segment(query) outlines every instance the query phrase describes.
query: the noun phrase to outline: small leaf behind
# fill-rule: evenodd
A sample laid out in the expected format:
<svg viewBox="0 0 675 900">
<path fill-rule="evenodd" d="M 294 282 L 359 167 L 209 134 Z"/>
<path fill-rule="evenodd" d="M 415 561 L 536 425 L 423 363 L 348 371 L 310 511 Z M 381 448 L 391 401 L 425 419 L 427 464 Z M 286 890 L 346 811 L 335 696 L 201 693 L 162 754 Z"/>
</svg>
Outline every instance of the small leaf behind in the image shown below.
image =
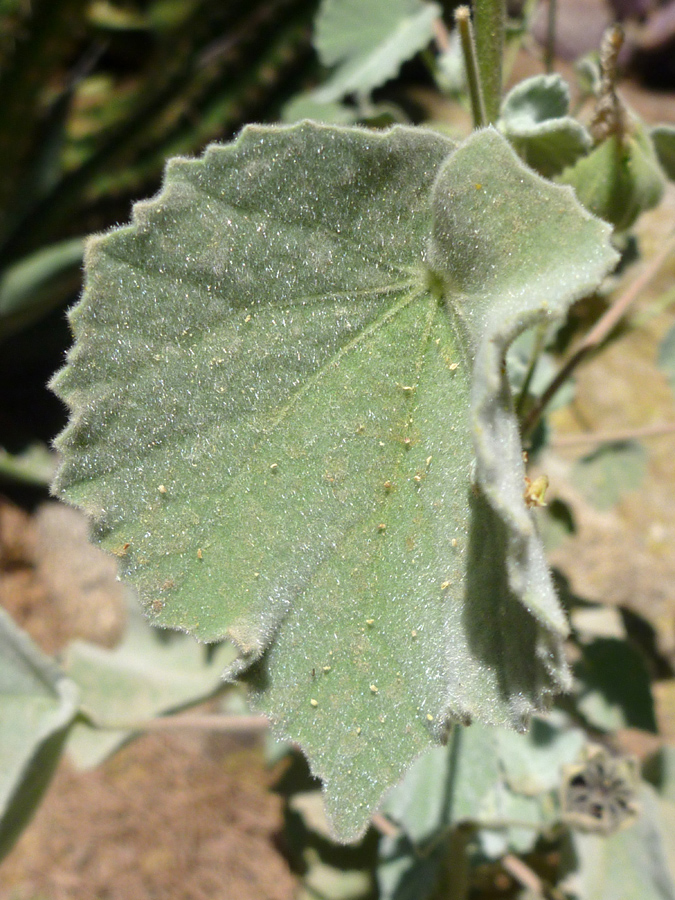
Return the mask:
<svg viewBox="0 0 675 900">
<path fill-rule="evenodd" d="M 78 692 L 75 684 L 65 677 L 48 658 L 43 655 L 4 610 L 0 609 L 0 744 L 0 858 L 7 854 L 31 817 L 49 782 L 60 756 L 65 737 L 77 711 Z"/>
<path fill-rule="evenodd" d="M 569 103 L 569 91 L 565 82 L 557 75 L 540 75 L 521 82 L 509 92 L 503 103 L 498 127 L 508 138 L 523 160 L 542 175 L 549 177 L 572 165 L 591 150 L 592 142 L 591 136 L 581 124 L 567 114 Z"/>
<path fill-rule="evenodd" d="M 616 504 L 624 493 L 637 489 L 645 477 L 647 466 L 647 461 L 644 449 L 640 444 L 632 441 L 606 444 L 576 462 L 572 470 L 572 480 L 577 488 L 591 504 L 602 510 L 607 510 Z"/>
<path fill-rule="evenodd" d="M 369 0 L 368 4 L 360 0 L 324 0 L 317 16 L 315 42 L 321 61 L 328 66 L 339 65 L 328 81 L 314 93 L 315 100 L 323 102 L 334 101 L 351 93 L 366 94 L 396 75 L 401 65 L 429 44 L 433 37 L 433 23 L 441 14 L 440 7 L 435 3 L 412 0 Z"/>
</svg>

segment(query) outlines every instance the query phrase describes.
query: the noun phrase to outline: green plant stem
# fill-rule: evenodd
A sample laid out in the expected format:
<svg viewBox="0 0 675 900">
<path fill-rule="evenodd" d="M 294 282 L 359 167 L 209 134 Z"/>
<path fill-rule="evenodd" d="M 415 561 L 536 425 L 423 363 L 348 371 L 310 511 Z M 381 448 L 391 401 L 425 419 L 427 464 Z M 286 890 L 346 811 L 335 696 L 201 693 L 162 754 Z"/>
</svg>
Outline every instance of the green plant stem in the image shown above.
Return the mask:
<svg viewBox="0 0 675 900">
<path fill-rule="evenodd" d="M 505 27 L 505 0 L 474 0 L 474 24 L 476 36 L 476 49 L 487 123 L 493 123 L 497 121 L 500 109 L 502 84 L 502 67 Z"/>
<path fill-rule="evenodd" d="M 474 828 L 467 825 L 459 825 L 452 829 L 446 840 L 445 852 L 441 864 L 438 881 L 430 900 L 465 900 L 469 897 L 470 881 L 470 868 L 468 854 L 468 845 L 474 833 Z"/>
<path fill-rule="evenodd" d="M 552 73 L 554 68 L 557 8 L 557 4 L 556 0 L 549 0 L 547 23 L 547 33 L 544 58 L 545 69 L 547 73 Z"/>
<path fill-rule="evenodd" d="M 469 91 L 473 120 L 475 128 L 484 127 L 487 123 L 485 106 L 473 32 L 471 23 L 469 7 L 461 6 L 455 11 L 455 18 L 461 42 Z"/>
<path fill-rule="evenodd" d="M 660 250 L 649 262 L 637 277 L 609 308 L 582 340 L 577 348 L 546 388 L 525 419 L 521 431 L 523 442 L 531 435 L 548 405 L 557 392 L 570 378 L 579 365 L 597 348 L 605 341 L 623 317 L 628 309 L 659 271 L 675 248 L 675 231 L 673 231 Z"/>
</svg>

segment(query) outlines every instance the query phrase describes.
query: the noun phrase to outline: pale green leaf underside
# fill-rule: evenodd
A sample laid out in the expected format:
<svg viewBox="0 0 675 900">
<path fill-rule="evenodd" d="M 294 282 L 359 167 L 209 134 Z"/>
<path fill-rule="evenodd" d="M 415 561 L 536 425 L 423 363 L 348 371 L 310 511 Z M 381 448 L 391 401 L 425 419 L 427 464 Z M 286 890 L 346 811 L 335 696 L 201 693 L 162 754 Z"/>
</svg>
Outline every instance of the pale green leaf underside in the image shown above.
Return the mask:
<svg viewBox="0 0 675 900">
<path fill-rule="evenodd" d="M 315 42 L 321 61 L 328 66 L 338 65 L 329 80 L 314 92 L 315 100 L 325 102 L 333 101 L 352 93 L 366 94 L 395 76 L 401 65 L 427 46 L 433 38 L 434 21 L 439 18 L 441 11 L 437 4 L 418 0 L 370 0 L 366 5 L 360 0 L 324 0 L 317 17 Z"/>
<path fill-rule="evenodd" d="M 566 630 L 530 514 L 523 504 L 523 467 L 502 357 L 513 336 L 539 319 L 560 316 L 574 299 L 593 287 L 616 259 L 607 242 L 608 228 L 581 210 L 569 190 L 551 186 L 526 169 L 495 131 L 478 132 L 457 151 L 442 135 L 400 127 L 386 133 L 303 124 L 289 128 L 247 128 L 233 145 L 211 147 L 201 161 L 172 161 L 161 196 L 135 208 L 134 224 L 90 243 L 86 295 L 71 316 L 77 344 L 54 384 L 72 409 L 72 422 L 59 440 L 64 462 L 55 488 L 94 517 L 105 547 L 115 550 L 159 624 L 188 629 L 207 641 L 228 634 L 242 654 L 233 674 L 247 673 L 258 707 L 272 717 L 279 734 L 300 742 L 326 786 L 329 812 L 341 837 L 353 837 L 414 756 L 441 736 L 450 721 L 471 719 L 518 726 L 567 678 L 559 647 Z"/>
</svg>

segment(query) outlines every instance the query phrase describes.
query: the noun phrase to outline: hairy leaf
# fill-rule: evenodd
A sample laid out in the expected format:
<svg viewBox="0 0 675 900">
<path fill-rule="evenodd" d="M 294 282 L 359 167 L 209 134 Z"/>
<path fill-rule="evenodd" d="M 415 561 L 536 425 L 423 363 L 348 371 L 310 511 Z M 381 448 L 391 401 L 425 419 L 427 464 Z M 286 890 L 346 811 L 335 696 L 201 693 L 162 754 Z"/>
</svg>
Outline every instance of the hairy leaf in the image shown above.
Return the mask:
<svg viewBox="0 0 675 900">
<path fill-rule="evenodd" d="M 72 409 L 71 423 L 58 441 L 64 459 L 55 490 L 88 511 L 105 546 L 117 553 L 157 624 L 190 630 L 205 641 L 229 636 L 240 652 L 229 676 L 248 679 L 256 706 L 272 718 L 277 735 L 299 741 L 326 787 L 328 809 L 339 835 L 349 839 L 362 831 L 373 808 L 419 752 L 443 737 L 450 722 L 480 720 L 519 727 L 568 679 L 560 644 L 568 628 L 554 593 L 533 519 L 523 500 L 524 474 L 519 437 L 503 360 L 509 344 L 525 327 L 560 316 L 615 263 L 606 226 L 581 209 L 570 190 L 552 186 L 528 170 L 493 129 L 476 133 L 459 148 L 434 132 L 403 128 L 380 133 L 303 124 L 287 128 L 248 127 L 233 145 L 211 147 L 201 161 L 173 160 L 160 196 L 135 208 L 134 224 L 90 241 L 85 296 L 70 316 L 77 342 L 54 386 Z"/>
</svg>

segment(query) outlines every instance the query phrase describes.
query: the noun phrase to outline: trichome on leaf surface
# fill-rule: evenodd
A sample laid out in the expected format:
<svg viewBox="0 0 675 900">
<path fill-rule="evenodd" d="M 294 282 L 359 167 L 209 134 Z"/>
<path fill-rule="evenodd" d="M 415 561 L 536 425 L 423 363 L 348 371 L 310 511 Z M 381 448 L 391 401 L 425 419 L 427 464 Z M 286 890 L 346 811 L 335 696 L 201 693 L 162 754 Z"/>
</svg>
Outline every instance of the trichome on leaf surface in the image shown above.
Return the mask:
<svg viewBox="0 0 675 900">
<path fill-rule="evenodd" d="M 520 437 L 504 366 L 506 348 L 523 329 L 563 317 L 572 302 L 590 292 L 616 263 L 609 227 L 581 208 L 570 188 L 552 185 L 526 167 L 496 130 L 479 130 L 459 145 L 430 130 L 400 127 L 382 133 L 304 123 L 291 127 L 247 127 L 232 145 L 212 145 L 200 160 L 172 160 L 159 196 L 135 207 L 133 224 L 89 241 L 85 295 L 70 315 L 76 343 L 53 386 L 71 409 L 71 422 L 57 441 L 62 460 L 55 493 L 89 512 L 102 545 L 116 553 L 156 624 L 188 630 L 206 642 L 228 637 L 240 652 L 227 677 L 248 681 L 254 706 L 271 718 L 277 735 L 299 742 L 324 785 L 328 813 L 340 839 L 361 835 L 382 797 L 422 750 L 443 740 L 452 724 L 478 721 L 521 728 L 569 678 L 561 648 L 568 628 L 551 583 L 532 511 L 527 509 Z"/>
</svg>

